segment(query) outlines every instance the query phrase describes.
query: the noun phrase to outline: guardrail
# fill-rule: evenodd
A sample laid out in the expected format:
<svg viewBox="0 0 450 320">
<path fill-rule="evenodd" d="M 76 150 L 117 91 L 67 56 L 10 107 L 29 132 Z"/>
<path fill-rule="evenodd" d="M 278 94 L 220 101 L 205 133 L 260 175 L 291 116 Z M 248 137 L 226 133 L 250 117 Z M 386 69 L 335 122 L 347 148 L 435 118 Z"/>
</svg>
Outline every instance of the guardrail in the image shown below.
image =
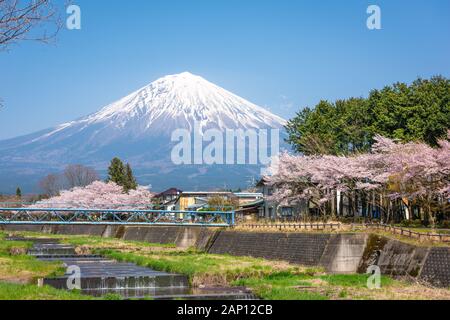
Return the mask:
<svg viewBox="0 0 450 320">
<path fill-rule="evenodd" d="M 83 209 L 61 208 L 0 208 L 0 225 L 14 224 L 27 225 L 40 225 L 57 224 L 80 225 L 166 225 L 212 226 L 213 227 L 229 227 L 234 225 L 235 221 L 235 211 L 175 211 L 153 210 L 142 210 L 126 209 L 122 210 L 110 209 Z"/>
<path fill-rule="evenodd" d="M 435 242 L 450 242 L 450 234 L 436 233 L 425 233 L 412 230 L 407 228 L 399 227 L 383 224 L 373 224 L 367 223 L 359 224 L 353 223 L 348 225 L 339 223 L 262 223 L 242 223 L 235 226 L 236 228 L 240 228 L 260 230 L 273 230 L 286 231 L 315 230 L 320 231 L 325 230 L 332 231 L 337 230 L 348 231 L 353 230 L 357 227 L 362 227 L 367 229 L 371 228 L 404 236 L 422 241 L 427 240 Z"/>
<path fill-rule="evenodd" d="M 450 242 L 450 234 L 436 233 L 427 233 L 415 231 L 407 228 L 399 227 L 383 224 L 363 224 L 361 225 L 367 228 L 373 228 L 379 230 L 396 234 L 419 240 L 419 241 L 426 240 L 437 242 Z"/>
</svg>

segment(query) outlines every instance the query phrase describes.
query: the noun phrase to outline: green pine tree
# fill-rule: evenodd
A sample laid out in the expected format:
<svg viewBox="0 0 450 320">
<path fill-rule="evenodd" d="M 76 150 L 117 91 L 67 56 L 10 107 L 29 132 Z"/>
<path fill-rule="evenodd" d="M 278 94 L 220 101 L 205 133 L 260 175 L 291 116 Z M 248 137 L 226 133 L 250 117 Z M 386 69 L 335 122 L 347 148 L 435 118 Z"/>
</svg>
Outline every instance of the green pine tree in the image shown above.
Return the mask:
<svg viewBox="0 0 450 320">
<path fill-rule="evenodd" d="M 130 190 L 135 190 L 137 187 L 137 182 L 135 177 L 134 176 L 130 165 L 127 163 L 125 170 L 125 183 L 124 188 L 127 193 Z"/>
<path fill-rule="evenodd" d="M 108 168 L 108 177 L 106 181 L 109 182 L 113 182 L 123 187 L 125 186 L 126 182 L 125 167 L 123 163 L 119 158 L 116 157 L 111 160 L 110 166 Z"/>
<path fill-rule="evenodd" d="M 17 187 L 16 191 L 16 195 L 19 199 L 20 198 L 22 197 L 22 193 L 20 187 Z"/>
</svg>

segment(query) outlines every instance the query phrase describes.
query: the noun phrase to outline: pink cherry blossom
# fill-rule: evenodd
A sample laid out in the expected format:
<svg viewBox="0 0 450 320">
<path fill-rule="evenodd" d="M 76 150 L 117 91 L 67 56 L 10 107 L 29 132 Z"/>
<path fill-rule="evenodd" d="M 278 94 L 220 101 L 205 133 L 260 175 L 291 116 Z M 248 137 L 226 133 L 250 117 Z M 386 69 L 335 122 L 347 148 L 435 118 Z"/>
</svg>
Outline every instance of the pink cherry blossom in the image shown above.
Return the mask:
<svg viewBox="0 0 450 320">
<path fill-rule="evenodd" d="M 76 187 L 70 190 L 62 191 L 60 195 L 37 203 L 31 207 L 38 208 L 68 208 L 73 209 L 77 208 L 88 209 L 144 209 L 150 206 L 153 194 L 144 187 L 140 186 L 135 190 L 130 190 L 129 193 L 124 193 L 122 187 L 112 182 L 107 183 L 100 181 L 96 181 L 85 187 Z"/>
<path fill-rule="evenodd" d="M 283 153 L 276 164 L 277 168 L 269 168 L 275 174 L 267 178 L 276 188 L 271 200 L 283 203 L 295 203 L 302 199 L 313 201 L 320 206 L 333 198 L 336 191 L 351 194 L 352 192 L 369 193 L 375 192 L 388 200 L 401 199 L 407 199 L 411 201 L 418 201 L 428 206 L 432 201 L 447 204 L 450 198 L 450 143 L 447 139 L 439 141 L 439 147 L 435 148 L 423 143 L 415 142 L 403 143 L 381 136 L 376 136 L 372 152 L 350 156 L 305 156 Z"/>
</svg>

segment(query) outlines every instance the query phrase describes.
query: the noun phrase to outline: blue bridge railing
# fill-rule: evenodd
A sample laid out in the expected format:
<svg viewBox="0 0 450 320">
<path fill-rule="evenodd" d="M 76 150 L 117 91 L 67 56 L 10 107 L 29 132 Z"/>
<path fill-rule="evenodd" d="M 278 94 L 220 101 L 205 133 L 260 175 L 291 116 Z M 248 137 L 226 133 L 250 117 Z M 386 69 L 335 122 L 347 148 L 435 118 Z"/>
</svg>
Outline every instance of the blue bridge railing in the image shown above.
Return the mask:
<svg viewBox="0 0 450 320">
<path fill-rule="evenodd" d="M 57 208 L 0 208 L 0 225 L 14 224 L 27 225 L 45 225 L 54 224 L 85 225 L 179 225 L 202 226 L 227 227 L 235 224 L 235 211 L 175 211 L 153 210 L 117 209 L 87 209 Z"/>
</svg>

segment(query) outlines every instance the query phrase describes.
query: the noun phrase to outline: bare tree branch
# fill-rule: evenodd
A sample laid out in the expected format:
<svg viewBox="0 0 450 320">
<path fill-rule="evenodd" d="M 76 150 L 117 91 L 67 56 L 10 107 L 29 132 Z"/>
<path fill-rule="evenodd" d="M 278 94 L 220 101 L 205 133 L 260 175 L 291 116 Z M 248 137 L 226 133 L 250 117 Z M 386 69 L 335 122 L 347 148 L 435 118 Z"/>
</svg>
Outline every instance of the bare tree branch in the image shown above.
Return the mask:
<svg viewBox="0 0 450 320">
<path fill-rule="evenodd" d="M 56 174 L 49 174 L 41 180 L 39 181 L 39 185 L 46 195 L 50 196 L 54 196 L 58 195 L 58 194 L 62 187 L 61 188 L 61 183 L 60 176 Z"/>
<path fill-rule="evenodd" d="M 84 187 L 100 179 L 97 173 L 94 169 L 77 164 L 73 164 L 75 165 L 70 165 L 65 168 L 63 174 L 66 180 L 67 186 L 70 189 L 77 187 Z"/>
<path fill-rule="evenodd" d="M 0 51 L 5 50 L 12 45 L 20 41 L 27 40 L 37 41 L 47 43 L 54 39 L 56 35 L 62 26 L 62 22 L 56 6 L 51 0 L 0 0 Z"/>
</svg>

